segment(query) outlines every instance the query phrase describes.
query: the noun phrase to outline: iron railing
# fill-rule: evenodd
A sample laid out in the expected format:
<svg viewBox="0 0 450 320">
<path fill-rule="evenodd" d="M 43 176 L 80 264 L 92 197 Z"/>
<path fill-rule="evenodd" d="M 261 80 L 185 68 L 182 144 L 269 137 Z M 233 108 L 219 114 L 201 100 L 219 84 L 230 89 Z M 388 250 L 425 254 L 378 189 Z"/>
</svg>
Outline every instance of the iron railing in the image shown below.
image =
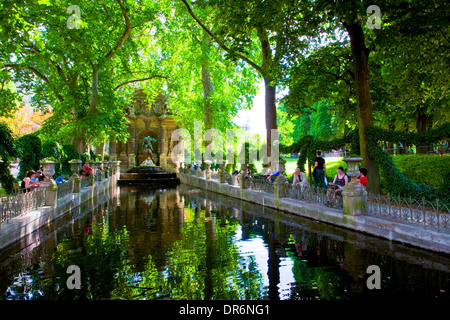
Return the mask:
<svg viewBox="0 0 450 320">
<path fill-rule="evenodd" d="M 285 189 L 285 197 L 294 199 L 302 201 L 309 203 L 313 203 L 329 207 L 335 208 L 342 209 L 343 205 L 343 201 L 342 192 L 329 189 L 325 191 L 321 188 L 316 189 L 313 187 L 297 187 L 293 188 L 292 185 L 288 185 Z"/>
<path fill-rule="evenodd" d="M 394 197 L 388 194 L 386 196 L 380 195 L 367 194 L 367 205 L 364 212 L 369 215 L 374 216 L 393 221 L 417 225 L 436 230 L 439 232 L 450 232 L 450 212 L 449 207 L 438 200 L 432 202 L 423 198 L 420 200 L 409 198 Z"/>
<path fill-rule="evenodd" d="M 64 183 L 60 184 L 57 184 L 57 198 L 60 199 L 72 193 L 73 191 L 73 180 L 69 180 Z"/>
<path fill-rule="evenodd" d="M 11 219 L 19 216 L 36 209 L 45 205 L 46 188 L 40 187 L 35 189 L 31 189 L 25 192 L 21 192 L 14 195 L 1 197 L 0 200 L 0 223 L 7 222 Z"/>
<path fill-rule="evenodd" d="M 274 188 L 273 183 L 267 180 L 266 177 L 262 176 L 256 176 L 252 178 L 251 177 L 249 186 L 252 190 L 261 192 L 274 193 Z"/>
<path fill-rule="evenodd" d="M 90 185 L 90 178 L 88 175 L 87 177 L 83 177 L 79 180 L 81 180 L 81 186 L 79 187 L 84 188 L 91 186 Z"/>
</svg>

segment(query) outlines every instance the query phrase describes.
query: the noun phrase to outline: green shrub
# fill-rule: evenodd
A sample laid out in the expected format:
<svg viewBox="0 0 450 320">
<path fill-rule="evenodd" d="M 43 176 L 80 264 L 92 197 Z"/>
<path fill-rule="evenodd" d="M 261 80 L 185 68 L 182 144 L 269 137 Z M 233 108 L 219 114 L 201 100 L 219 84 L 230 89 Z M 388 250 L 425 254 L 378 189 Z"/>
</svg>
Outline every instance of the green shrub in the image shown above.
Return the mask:
<svg viewBox="0 0 450 320">
<path fill-rule="evenodd" d="M 64 154 L 64 156 L 61 161 L 62 167 L 62 174 L 66 174 L 70 175 L 71 171 L 70 167 L 69 160 L 74 159 L 80 159 L 80 156 L 74 146 L 70 144 L 66 144 L 62 147 Z"/>
<path fill-rule="evenodd" d="M 409 179 L 418 184 L 422 184 L 423 183 L 432 187 L 438 187 L 444 183 L 444 177 L 450 167 L 450 155 L 445 155 L 441 156 L 432 154 L 418 154 L 414 155 L 403 155 L 392 157 L 397 168 Z"/>
<path fill-rule="evenodd" d="M 341 160 L 337 162 L 332 162 L 329 164 L 325 163 L 326 165 L 326 174 L 328 183 L 333 181 L 336 174 L 338 174 L 338 169 L 341 165 L 344 169 L 344 172 L 348 171 L 347 170 L 347 164 L 343 161 Z M 326 162 L 326 157 L 325 160 Z"/>
<path fill-rule="evenodd" d="M 55 166 L 55 177 L 59 176 L 61 173 L 61 166 L 62 160 L 65 155 L 63 150 L 60 144 L 56 141 L 48 141 L 42 144 L 41 159 L 48 158 L 53 158 L 55 159 L 57 163 Z"/>
<path fill-rule="evenodd" d="M 0 156 L 3 162 L 0 163 L 0 181 L 4 190 L 10 195 L 14 189 L 13 185 L 14 179 L 10 172 L 10 158 L 16 156 L 16 150 L 14 146 L 14 142 L 11 131 L 6 123 L 0 122 Z"/>
<path fill-rule="evenodd" d="M 35 134 L 29 134 L 21 137 L 14 141 L 14 143 L 17 149 L 20 160 L 20 170 L 18 176 L 18 180 L 22 180 L 28 170 L 38 170 L 40 166 L 41 152 L 42 147 L 40 138 Z"/>
</svg>

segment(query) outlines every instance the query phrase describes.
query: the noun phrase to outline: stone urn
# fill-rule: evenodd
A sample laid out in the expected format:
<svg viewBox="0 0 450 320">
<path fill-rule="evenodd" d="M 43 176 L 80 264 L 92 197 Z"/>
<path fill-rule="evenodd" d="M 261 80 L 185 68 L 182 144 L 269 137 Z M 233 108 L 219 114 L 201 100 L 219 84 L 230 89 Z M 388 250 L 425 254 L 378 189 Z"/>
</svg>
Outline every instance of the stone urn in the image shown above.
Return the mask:
<svg viewBox="0 0 450 320">
<path fill-rule="evenodd" d="M 204 163 L 205 165 L 204 172 L 206 172 L 206 179 L 211 179 L 211 169 L 210 169 L 212 162 L 211 160 L 205 160 Z"/>
<path fill-rule="evenodd" d="M 278 160 L 280 161 L 275 161 L 276 168 L 277 172 L 281 173 L 280 174 L 280 175 L 285 173 L 285 167 L 286 161 L 284 160 Z"/>
<path fill-rule="evenodd" d="M 43 161 L 45 162 L 41 162 L 41 164 L 43 167 L 43 173 L 45 177 L 46 180 L 53 180 L 53 176 L 55 173 L 55 168 L 56 162 L 50 161 Z"/>
<path fill-rule="evenodd" d="M 81 169 L 81 161 L 79 160 L 70 160 L 69 163 L 71 168 L 72 174 L 73 177 L 78 176 L 78 174 Z"/>
<path fill-rule="evenodd" d="M 355 177 L 359 175 L 359 164 L 363 159 L 364 158 L 356 157 L 354 158 L 344 158 L 343 160 L 347 165 L 347 175 L 353 179 Z"/>
</svg>

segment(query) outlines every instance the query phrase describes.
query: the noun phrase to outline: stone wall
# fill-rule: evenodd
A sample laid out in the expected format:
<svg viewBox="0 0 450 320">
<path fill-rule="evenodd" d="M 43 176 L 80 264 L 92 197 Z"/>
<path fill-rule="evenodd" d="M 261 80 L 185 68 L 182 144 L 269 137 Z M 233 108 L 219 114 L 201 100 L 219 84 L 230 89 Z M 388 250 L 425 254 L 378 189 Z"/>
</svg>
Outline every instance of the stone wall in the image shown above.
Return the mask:
<svg viewBox="0 0 450 320">
<path fill-rule="evenodd" d="M 34 243 L 46 234 L 58 227 L 55 221 L 60 221 L 62 218 L 89 212 L 97 205 L 106 201 L 112 197 L 116 196 L 118 191 L 117 186 L 117 182 L 121 173 L 117 171 L 106 178 L 96 182 L 86 187 L 82 188 L 77 192 L 72 193 L 59 199 L 55 194 L 51 205 L 46 205 L 23 215 L 12 219 L 8 222 L 0 223 L 0 250 L 18 241 L 22 242 L 23 246 Z"/>
<path fill-rule="evenodd" d="M 246 189 L 226 183 L 221 183 L 216 180 L 210 180 L 181 172 L 177 174 L 180 179 L 181 183 L 189 185 L 195 188 L 205 189 L 214 192 L 257 204 L 263 207 L 268 207 L 298 215 L 312 219 L 372 235 L 438 252 L 450 253 L 450 234 L 439 232 L 414 225 L 389 221 L 374 217 L 365 215 L 361 215 L 343 214 L 346 210 L 331 208 L 288 198 L 281 198 L 274 194 Z"/>
</svg>

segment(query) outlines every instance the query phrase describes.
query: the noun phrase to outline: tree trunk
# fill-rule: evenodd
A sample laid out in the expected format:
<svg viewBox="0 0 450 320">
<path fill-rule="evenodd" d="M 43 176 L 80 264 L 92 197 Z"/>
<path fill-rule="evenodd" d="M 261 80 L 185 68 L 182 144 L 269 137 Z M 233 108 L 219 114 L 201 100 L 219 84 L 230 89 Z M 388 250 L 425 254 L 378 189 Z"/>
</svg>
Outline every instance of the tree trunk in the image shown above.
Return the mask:
<svg viewBox="0 0 450 320">
<path fill-rule="evenodd" d="M 390 155 L 394 155 L 394 141 L 388 141 L 387 144 L 387 151 Z M 395 123 L 393 124 L 389 124 L 389 130 L 394 131 L 395 131 L 396 126 Z"/>
<path fill-rule="evenodd" d="M 359 134 L 360 150 L 363 161 L 361 165 L 367 169 L 368 173 L 368 179 L 367 190 L 372 193 L 380 193 L 380 185 L 379 168 L 374 159 L 369 156 L 368 142 L 368 138 L 366 134 L 366 129 L 369 125 L 373 125 L 373 116 L 371 102 L 371 97 L 369 79 L 370 75 L 368 65 L 369 51 L 365 45 L 364 34 L 361 25 L 357 23 L 343 23 L 349 34 L 354 65 L 355 81 L 355 87 L 357 102 L 357 114 Z"/>
<path fill-rule="evenodd" d="M 272 170 L 274 170 L 275 161 L 277 161 L 280 159 L 272 159 L 272 147 L 271 140 L 279 140 L 279 137 L 272 137 L 271 129 L 277 129 L 276 102 L 275 104 L 276 98 L 276 86 L 270 84 L 271 80 L 264 76 L 265 90 L 265 116 L 266 124 L 267 152 L 267 156 L 269 157 Z"/>
<path fill-rule="evenodd" d="M 210 97 L 213 93 L 213 86 L 210 73 L 209 66 L 209 50 L 211 43 L 210 38 L 207 33 L 203 29 L 202 46 L 202 77 L 203 95 L 204 101 L 205 131 L 213 127 L 211 104 Z"/>
<path fill-rule="evenodd" d="M 429 122 L 429 117 L 424 110 L 419 109 L 419 111 L 416 123 L 416 129 L 418 133 L 428 130 L 430 121 Z M 416 146 L 416 153 L 419 154 L 427 154 L 429 150 L 430 152 L 432 149 L 432 147 L 424 146 Z"/>
</svg>

